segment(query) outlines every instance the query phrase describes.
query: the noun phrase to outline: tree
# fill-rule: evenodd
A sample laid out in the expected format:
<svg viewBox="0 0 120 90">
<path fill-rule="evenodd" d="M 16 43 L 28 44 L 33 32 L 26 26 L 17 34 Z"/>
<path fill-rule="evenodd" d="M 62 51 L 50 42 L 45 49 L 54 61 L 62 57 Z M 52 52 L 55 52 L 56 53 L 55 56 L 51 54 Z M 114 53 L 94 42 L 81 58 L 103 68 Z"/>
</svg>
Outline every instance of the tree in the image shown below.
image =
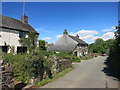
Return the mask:
<svg viewBox="0 0 120 90">
<path fill-rule="evenodd" d="M 20 42 L 22 46 L 26 46 L 29 52 L 35 49 L 37 46 L 38 35 L 36 33 L 30 32 L 28 34 L 27 32 L 27 37 L 24 37 L 20 38 L 19 42 Z"/>
<path fill-rule="evenodd" d="M 111 49 L 111 45 L 112 47 L 115 41 L 114 39 L 110 39 L 106 41 L 102 40 L 104 39 L 99 38 L 95 40 L 95 42 L 89 45 L 89 52 L 96 53 L 104 53 L 108 54 L 109 52 L 110 47 Z"/>
<path fill-rule="evenodd" d="M 46 50 L 46 45 L 45 47 L 46 43 L 45 40 L 39 40 L 39 46 L 40 50 Z"/>
<path fill-rule="evenodd" d="M 105 53 L 105 44 L 104 46 L 105 42 L 103 39 L 99 38 L 95 40 L 95 42 L 89 45 L 89 50 L 90 48 L 92 52 L 95 53 Z"/>
<path fill-rule="evenodd" d="M 114 40 L 116 40 L 113 46 L 111 47 L 109 56 L 108 60 L 109 64 L 108 66 L 112 67 L 114 70 L 118 75 L 119 76 L 120 76 L 120 24 L 117 26 L 116 25 L 117 32 L 115 32 L 115 35 L 116 39 Z M 120 23 L 120 21 L 118 22 Z M 120 78 L 120 77 L 119 77 L 119 78 Z"/>
<path fill-rule="evenodd" d="M 114 39 L 110 39 L 106 41 L 104 42 L 106 42 L 106 46 L 108 47 L 105 48 L 109 49 L 113 46 L 116 40 Z"/>
<path fill-rule="evenodd" d="M 103 44 L 104 42 L 105 41 L 101 38 L 97 38 L 99 39 L 96 39 L 94 43 L 97 44 Z"/>
</svg>

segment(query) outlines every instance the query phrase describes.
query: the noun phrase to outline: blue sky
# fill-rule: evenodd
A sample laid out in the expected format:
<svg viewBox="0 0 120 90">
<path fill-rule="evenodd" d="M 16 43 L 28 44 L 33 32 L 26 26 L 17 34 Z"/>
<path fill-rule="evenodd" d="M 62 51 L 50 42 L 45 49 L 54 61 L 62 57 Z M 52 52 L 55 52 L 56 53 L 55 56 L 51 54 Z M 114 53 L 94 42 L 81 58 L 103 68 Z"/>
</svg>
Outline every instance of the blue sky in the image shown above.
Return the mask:
<svg viewBox="0 0 120 90">
<path fill-rule="evenodd" d="M 110 39 L 108 38 L 113 38 L 114 34 L 114 25 L 115 27 L 118 23 L 118 3 L 116 2 L 29 2 L 25 3 L 25 13 L 29 18 L 29 24 L 33 26 L 40 34 L 39 39 L 43 39 L 50 43 L 54 43 L 62 34 L 65 28 L 66 29 L 70 35 L 74 35 L 78 34 L 79 35 L 81 39 L 85 40 L 87 43 L 91 43 L 95 41 L 94 40 L 98 38 L 102 38 L 105 40 Z M 13 3 L 15 2 L 5 2 L 7 3 L 2 3 L 2 15 L 14 18 L 19 20 L 23 13 L 23 3 L 19 2 Z"/>
</svg>

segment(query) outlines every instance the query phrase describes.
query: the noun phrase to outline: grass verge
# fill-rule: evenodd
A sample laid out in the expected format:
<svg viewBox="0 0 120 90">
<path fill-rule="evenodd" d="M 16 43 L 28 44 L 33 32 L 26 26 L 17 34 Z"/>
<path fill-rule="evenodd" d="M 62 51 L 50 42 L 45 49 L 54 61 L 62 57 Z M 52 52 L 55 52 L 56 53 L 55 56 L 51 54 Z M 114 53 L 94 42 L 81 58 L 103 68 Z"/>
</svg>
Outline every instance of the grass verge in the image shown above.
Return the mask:
<svg viewBox="0 0 120 90">
<path fill-rule="evenodd" d="M 93 58 L 95 57 L 84 57 L 80 60 L 88 60 Z"/>
<path fill-rule="evenodd" d="M 59 73 L 54 75 L 52 79 L 48 78 L 44 79 L 43 80 L 38 82 L 33 85 L 33 87 L 40 87 L 46 85 L 46 84 L 51 82 L 55 80 L 60 77 L 61 77 L 70 71 L 74 69 L 74 67 L 69 67 L 71 68 L 66 69 L 63 71 Z"/>
</svg>

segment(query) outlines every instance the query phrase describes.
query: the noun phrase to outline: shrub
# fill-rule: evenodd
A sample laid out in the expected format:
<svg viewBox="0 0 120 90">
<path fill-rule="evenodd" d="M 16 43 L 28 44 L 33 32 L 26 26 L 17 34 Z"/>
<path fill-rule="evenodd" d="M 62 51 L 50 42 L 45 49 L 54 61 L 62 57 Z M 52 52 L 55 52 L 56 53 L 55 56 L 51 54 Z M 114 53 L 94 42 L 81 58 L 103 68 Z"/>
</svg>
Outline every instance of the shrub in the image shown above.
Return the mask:
<svg viewBox="0 0 120 90">
<path fill-rule="evenodd" d="M 45 51 L 33 51 L 33 52 L 26 54 L 22 54 L 14 55 L 10 53 L 8 54 L 4 54 L 4 58 L 8 59 L 9 60 L 9 64 L 12 64 L 14 67 L 14 76 L 16 81 L 19 82 L 23 82 L 27 83 L 31 77 L 33 77 L 37 78 L 42 79 L 42 76 L 44 68 L 45 67 L 47 66 L 47 62 L 44 58 Z"/>
<path fill-rule="evenodd" d="M 18 55 L 14 55 L 10 53 L 8 54 L 4 54 L 4 58 L 8 59 L 9 60 L 9 64 L 13 65 L 14 67 L 14 76 L 16 81 L 27 82 L 28 78 L 29 78 L 27 73 L 25 73 L 25 68 L 23 67 L 24 61 L 26 54 Z"/>
<path fill-rule="evenodd" d="M 71 58 L 72 56 L 73 55 L 66 52 L 57 52 L 54 54 L 60 58 Z"/>
<path fill-rule="evenodd" d="M 78 57 L 74 55 L 72 55 L 72 61 L 75 62 L 81 62 L 81 59 Z"/>
<path fill-rule="evenodd" d="M 68 58 L 72 59 L 73 62 L 80 62 L 81 61 L 80 58 L 70 53 L 64 52 L 58 52 L 60 53 L 56 53 L 55 55 L 61 58 Z"/>
<path fill-rule="evenodd" d="M 46 63 L 44 57 L 44 55 L 41 51 L 37 50 L 39 51 L 34 51 L 28 54 L 25 58 L 24 63 L 24 68 L 27 70 L 24 72 L 28 73 L 29 77 L 32 78 L 32 77 L 39 78 L 41 80 L 42 80 L 44 71 L 44 68 L 46 64 L 44 64 L 44 61 Z"/>
</svg>

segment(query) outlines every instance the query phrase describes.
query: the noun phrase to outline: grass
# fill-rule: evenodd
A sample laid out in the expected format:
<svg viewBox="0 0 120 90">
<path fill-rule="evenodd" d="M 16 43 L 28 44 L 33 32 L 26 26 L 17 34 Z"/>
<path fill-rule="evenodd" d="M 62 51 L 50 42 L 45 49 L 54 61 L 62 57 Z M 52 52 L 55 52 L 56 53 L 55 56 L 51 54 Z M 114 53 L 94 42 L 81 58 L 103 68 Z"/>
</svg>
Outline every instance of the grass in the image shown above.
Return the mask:
<svg viewBox="0 0 120 90">
<path fill-rule="evenodd" d="M 92 57 L 85 57 L 81 58 L 81 60 L 88 60 L 94 58 Z"/>
<path fill-rule="evenodd" d="M 66 69 L 63 71 L 57 74 L 56 73 L 52 79 L 48 78 L 44 79 L 43 80 L 38 82 L 33 85 L 33 87 L 38 87 L 46 85 L 46 84 L 51 82 L 55 80 L 60 77 L 61 77 L 70 71 L 74 69 L 74 67 L 69 67 L 71 68 Z"/>
</svg>

